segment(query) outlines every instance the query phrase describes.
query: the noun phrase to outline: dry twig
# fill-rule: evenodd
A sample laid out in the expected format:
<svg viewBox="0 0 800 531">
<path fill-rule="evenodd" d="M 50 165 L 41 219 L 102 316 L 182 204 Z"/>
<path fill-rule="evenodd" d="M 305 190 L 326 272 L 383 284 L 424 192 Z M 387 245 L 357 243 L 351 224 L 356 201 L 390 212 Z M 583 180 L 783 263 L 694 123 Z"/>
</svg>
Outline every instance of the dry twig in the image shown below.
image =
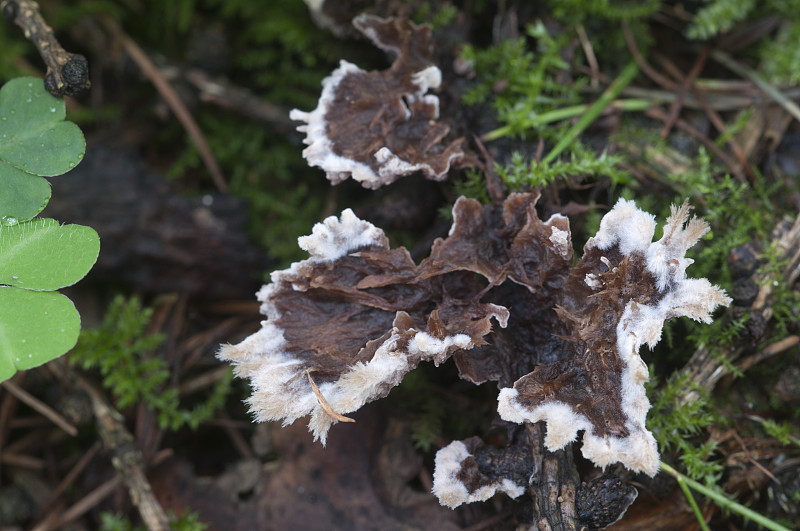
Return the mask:
<svg viewBox="0 0 800 531">
<path fill-rule="evenodd" d="M 226 80 L 216 79 L 211 78 L 206 72 L 196 69 L 191 69 L 184 72 L 184 78 L 200 91 L 199 96 L 201 100 L 238 113 L 250 119 L 256 119 L 266 123 L 282 134 L 295 134 L 295 123 L 289 119 L 289 110 L 264 100 L 253 93 Z"/>
<path fill-rule="evenodd" d="M 599 85 L 599 65 L 594 50 L 583 25 L 579 23 L 576 27 L 576 31 L 578 35 L 582 49 L 589 65 L 591 74 L 590 86 L 594 89 L 598 89 Z"/>
<path fill-rule="evenodd" d="M 220 425 L 222 426 L 232 443 L 243 459 L 251 459 L 256 457 L 254 451 L 237 428 L 239 427 L 233 425 L 233 420 L 223 411 L 219 411 Z"/>
<path fill-rule="evenodd" d="M 1 384 L 5 389 L 14 395 L 20 400 L 50 420 L 59 427 L 73 437 L 77 435 L 78 429 L 70 423 L 49 406 L 33 396 L 29 393 L 15 384 L 14 382 L 7 380 Z"/>
<path fill-rule="evenodd" d="M 683 106 L 683 102 L 687 95 L 692 89 L 694 82 L 701 72 L 707 60 L 709 53 L 709 47 L 704 47 L 702 53 L 698 57 L 688 75 L 683 78 L 678 92 L 678 96 L 671 105 L 668 119 L 665 123 L 660 133 L 662 138 L 666 138 L 675 122 L 678 118 L 681 110 Z"/>
<path fill-rule="evenodd" d="M 124 50 L 156 88 L 181 124 L 190 136 L 197 147 L 201 157 L 208 170 L 217 189 L 223 193 L 227 192 L 228 186 L 220 168 L 210 149 L 201 130 L 175 90 L 169 83 L 146 53 L 129 37 L 122 30 L 116 23 L 106 17 L 103 21 L 107 30 L 118 39 Z"/>
<path fill-rule="evenodd" d="M 59 529 L 63 529 L 66 524 L 78 518 L 94 507 L 100 502 L 114 492 L 122 480 L 117 476 L 96 488 L 63 513 L 48 518 L 35 527 L 32 531 L 54 531 Z"/>
<path fill-rule="evenodd" d="M 133 436 L 128 432 L 122 415 L 108 403 L 102 394 L 83 378 L 74 372 L 59 359 L 47 366 L 62 380 L 76 386 L 89 396 L 98 431 L 106 451 L 111 457 L 111 461 L 128 490 L 131 500 L 138 509 L 144 523 L 149 531 L 169 531 L 169 520 L 164 510 L 156 499 L 145 475 L 141 452 L 135 443 Z"/>
<path fill-rule="evenodd" d="M 44 81 L 45 88 L 55 97 L 72 96 L 90 88 L 88 62 L 83 55 L 66 52 L 56 39 L 52 29 L 46 23 L 40 14 L 37 2 L 30 0 L 1 0 L 0 5 L 2 9 L 4 18 L 13 22 L 23 29 L 25 37 L 35 45 L 47 67 L 47 71 Z"/>
<path fill-rule="evenodd" d="M 695 127 L 680 118 L 675 121 L 675 126 L 684 131 L 699 141 L 725 164 L 730 171 L 741 181 L 745 180 L 741 167 L 709 138 Z M 656 107 L 651 107 L 645 111 L 645 114 L 653 118 L 664 121 L 668 120 L 668 115 L 663 109 Z"/>
<path fill-rule="evenodd" d="M 48 498 L 42 506 L 40 510 L 40 515 L 37 525 L 49 520 L 49 516 L 53 508 L 63 493 L 75 480 L 83 471 L 100 449 L 100 444 L 96 441 L 84 454 L 70 470 L 62 480 L 50 494 Z"/>
<path fill-rule="evenodd" d="M 762 78 L 755 71 L 736 61 L 722 51 L 716 50 L 711 53 L 714 59 L 725 66 L 732 71 L 739 75 L 750 80 L 762 90 L 767 95 L 796 119 L 800 122 L 800 107 Z"/>
<path fill-rule="evenodd" d="M 668 90 L 676 92 L 680 91 L 680 85 L 679 85 L 660 73 L 646 61 L 639 50 L 629 26 L 627 22 L 623 20 L 622 27 L 627 46 L 637 64 L 643 73 L 658 84 Z"/>
</svg>

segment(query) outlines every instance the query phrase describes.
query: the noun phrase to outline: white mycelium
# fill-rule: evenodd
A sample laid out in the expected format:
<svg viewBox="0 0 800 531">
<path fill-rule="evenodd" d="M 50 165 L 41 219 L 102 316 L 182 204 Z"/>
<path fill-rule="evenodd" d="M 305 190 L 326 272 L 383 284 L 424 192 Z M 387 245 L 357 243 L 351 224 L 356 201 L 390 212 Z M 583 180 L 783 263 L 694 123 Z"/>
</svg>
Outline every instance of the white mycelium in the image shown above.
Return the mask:
<svg viewBox="0 0 800 531">
<path fill-rule="evenodd" d="M 372 224 L 357 217 L 350 208 L 343 210 L 340 217 L 330 216 L 313 227 L 311 235 L 298 238 L 298 246 L 311 254 L 311 261 L 331 262 L 346 255 L 350 252 L 366 246 L 374 245 L 385 246 L 386 238 L 383 231 Z"/>
</svg>

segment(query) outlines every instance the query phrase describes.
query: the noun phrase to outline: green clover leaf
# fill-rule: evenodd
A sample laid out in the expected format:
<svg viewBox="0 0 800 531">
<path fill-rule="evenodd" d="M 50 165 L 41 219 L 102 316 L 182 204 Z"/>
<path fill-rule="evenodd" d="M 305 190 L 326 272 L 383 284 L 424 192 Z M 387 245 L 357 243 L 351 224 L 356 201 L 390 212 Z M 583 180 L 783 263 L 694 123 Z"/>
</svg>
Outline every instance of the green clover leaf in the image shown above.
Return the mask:
<svg viewBox="0 0 800 531">
<path fill-rule="evenodd" d="M 56 176 L 67 172 L 82 160 L 85 150 L 85 140 L 78 126 L 71 122 L 64 121 L 66 111 L 64 101 L 53 97 L 45 91 L 42 79 L 24 77 L 11 80 L 0 89 L 0 220 L 8 224 L 33 218 L 45 207 L 50 197 L 50 185 L 42 176 Z"/>
<path fill-rule="evenodd" d="M 56 220 L 43 218 L 11 226 L 0 226 L 0 284 L 38 291 L 53 291 L 73 284 L 85 276 L 97 259 L 99 251 L 99 237 L 92 228 L 80 225 L 61 225 Z"/>
<path fill-rule="evenodd" d="M 0 381 L 4 381 L 14 375 L 17 371 L 36 367 L 61 355 L 74 346 L 77 341 L 80 329 L 80 317 L 72 302 L 65 296 L 56 292 L 39 292 L 7 286 L 0 286 Z"/>
<path fill-rule="evenodd" d="M 80 328 L 80 317 L 72 302 L 66 297 L 53 291 L 73 284 L 86 275 L 97 259 L 100 245 L 97 233 L 89 227 L 78 225 L 61 225 L 53 219 L 36 219 L 8 226 L 0 225 L 0 381 L 10 378 L 19 369 L 28 369 L 42 364 L 63 354 L 76 343 Z"/>
</svg>

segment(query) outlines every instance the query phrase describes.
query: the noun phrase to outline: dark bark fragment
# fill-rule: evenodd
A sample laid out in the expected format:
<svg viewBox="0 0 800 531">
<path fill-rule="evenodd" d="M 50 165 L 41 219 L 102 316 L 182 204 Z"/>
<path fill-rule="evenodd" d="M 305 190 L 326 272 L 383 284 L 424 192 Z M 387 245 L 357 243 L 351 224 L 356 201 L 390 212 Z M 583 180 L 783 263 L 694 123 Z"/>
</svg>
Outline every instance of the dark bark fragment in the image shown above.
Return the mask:
<svg viewBox="0 0 800 531">
<path fill-rule="evenodd" d="M 605 474 L 581 485 L 578 489 L 576 506 L 578 519 L 592 530 L 605 528 L 616 522 L 623 517 L 627 509 L 637 498 L 638 492 L 636 488 L 625 483 L 614 474 Z"/>
<path fill-rule="evenodd" d="M 534 464 L 529 491 L 534 502 L 534 511 L 532 517 L 532 529 L 536 531 L 578 531 L 579 527 L 576 518 L 576 493 L 580 480 L 573 458 L 571 446 L 552 452 L 546 449 L 544 442 L 544 423 L 525 424 L 531 446 L 531 450 Z"/>
</svg>

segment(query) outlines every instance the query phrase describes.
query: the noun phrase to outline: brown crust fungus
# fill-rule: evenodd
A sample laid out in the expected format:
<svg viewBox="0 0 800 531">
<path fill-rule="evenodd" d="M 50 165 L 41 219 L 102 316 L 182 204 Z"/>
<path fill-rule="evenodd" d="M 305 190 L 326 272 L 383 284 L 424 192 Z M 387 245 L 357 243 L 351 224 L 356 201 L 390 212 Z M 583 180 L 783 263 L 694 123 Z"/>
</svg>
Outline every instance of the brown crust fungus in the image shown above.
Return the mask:
<svg viewBox="0 0 800 531">
<path fill-rule="evenodd" d="M 660 240 L 652 242 L 655 226 L 654 217 L 638 209 L 633 202 L 620 199 L 612 210 L 604 216 L 597 234 L 586 243 L 583 256 L 573 269 L 555 311 L 569 331 L 567 342 L 573 355 L 563 357 L 555 364 L 541 365 L 500 392 L 498 411 L 504 420 L 521 423 L 543 421 L 547 423 L 546 447 L 553 452 L 576 439 L 578 431 L 584 431 L 582 454 L 602 469 L 618 461 L 632 471 L 653 475 L 658 471 L 659 457 L 655 439 L 645 426 L 645 418 L 650 405 L 643 385 L 648 378 L 648 370 L 638 353 L 642 343 L 652 348 L 659 340 L 664 322 L 674 317 L 685 316 L 707 323 L 711 322 L 710 314 L 717 306 L 731 303 L 723 290 L 704 279 L 686 279 L 685 268 L 693 262 L 683 255 L 709 230 L 705 222 L 695 217 L 689 220 L 689 203 L 673 208 Z"/>
<path fill-rule="evenodd" d="M 435 240 L 429 256 L 417 266 L 405 248 L 391 249 L 383 231 L 348 210 L 315 226 L 311 235 L 298 240 L 311 257 L 274 274 L 258 294 L 265 320 L 260 331 L 236 345 L 223 346 L 218 357 L 233 363 L 237 375 L 251 380 L 253 395 L 248 401 L 257 420 L 283 420 L 284 424 L 310 415 L 309 429 L 324 443 L 330 426 L 366 403 L 383 397 L 423 360 L 439 364 L 453 356 L 463 378 L 476 383 L 493 380 L 501 385 L 497 408 L 502 420 L 517 423 L 546 422 L 545 447 L 552 451 L 563 448 L 583 432 L 582 454 L 600 468 L 619 462 L 632 471 L 655 475 L 660 461 L 655 440 L 644 424 L 650 406 L 643 387 L 649 373 L 638 352 L 643 343 L 652 348 L 659 340 L 664 322 L 679 315 L 710 323 L 713 309 L 731 302 L 723 290 L 704 279 L 687 279 L 686 268 L 693 262 L 684 255 L 709 229 L 705 222 L 689 215 L 689 204 L 673 207 L 660 239 L 654 243 L 655 217 L 638 209 L 632 201 L 620 200 L 602 219 L 598 233 L 585 244 L 583 257 L 574 265 L 569 221 L 558 213 L 542 222 L 535 208 L 539 193 L 512 193 L 502 205 L 486 205 L 461 197 L 453 207 L 453 224 L 447 237 Z M 499 490 L 516 497 L 524 490 L 526 470 L 507 473 L 492 451 L 473 441 L 452 443 L 437 454 L 433 491 L 448 507 L 487 498 Z M 492 318 L 503 328 L 492 330 Z"/>
<path fill-rule="evenodd" d="M 339 218 L 331 217 L 315 226 L 312 235 L 300 238 L 299 243 L 311 256 L 285 270 L 272 273 L 272 282 L 260 289 L 261 312 L 267 316 L 260 331 L 234 346 L 223 346 L 218 358 L 234 363 L 237 376 L 251 379 L 253 394 L 248 403 L 258 421 L 281 420 L 286 424 L 310 414 L 309 429 L 324 443 L 330 426 L 341 418 L 330 414 L 331 409 L 338 414 L 353 412 L 366 403 L 385 396 L 422 360 L 432 361 L 438 365 L 457 351 L 485 343 L 483 337 L 490 332 L 492 317 L 504 327 L 509 314 L 504 307 L 478 301 L 483 287 L 473 276 L 462 272 L 423 277 L 424 265 L 416 266 L 405 248 L 390 249 L 383 231 L 357 217 L 349 208 Z"/>
<path fill-rule="evenodd" d="M 449 126 L 439 121 L 439 98 L 428 91 L 441 85 L 441 71 L 433 63 L 434 45 L 430 26 L 414 24 L 405 19 L 397 18 L 384 19 L 370 15 L 360 15 L 353 20 L 354 26 L 378 47 L 396 57 L 389 70 L 367 72 L 344 60 L 323 82 L 323 90 L 316 109 L 308 113 L 295 109 L 290 112 L 291 119 L 306 122 L 297 129 L 305 134 L 303 155 L 310 165 L 322 168 L 331 182 L 335 185 L 351 176 L 366 188 L 376 189 L 405 175 L 421 170 L 429 179 L 444 180 L 452 162 L 464 157 L 461 138 L 443 144 L 450 130 Z"/>
</svg>

